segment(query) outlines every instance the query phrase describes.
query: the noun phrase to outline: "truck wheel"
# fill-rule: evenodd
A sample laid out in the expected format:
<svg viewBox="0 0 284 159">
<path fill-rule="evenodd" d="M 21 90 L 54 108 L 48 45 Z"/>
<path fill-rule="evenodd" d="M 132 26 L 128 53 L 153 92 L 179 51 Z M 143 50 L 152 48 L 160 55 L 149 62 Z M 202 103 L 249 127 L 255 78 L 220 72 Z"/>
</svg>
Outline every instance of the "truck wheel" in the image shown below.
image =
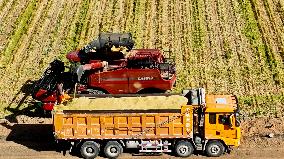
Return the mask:
<svg viewBox="0 0 284 159">
<path fill-rule="evenodd" d="M 224 145 L 219 141 L 209 141 L 206 145 L 205 149 L 206 153 L 209 157 L 218 157 L 220 156 L 224 153 L 225 149 Z"/>
<path fill-rule="evenodd" d="M 175 145 L 175 149 L 174 149 L 176 154 L 180 157 L 187 157 L 193 154 L 194 148 L 190 142 L 186 141 L 180 141 Z"/>
<path fill-rule="evenodd" d="M 83 143 L 80 150 L 82 156 L 86 159 L 93 159 L 97 157 L 99 153 L 99 148 L 97 144 L 95 142 L 91 141 L 87 141 Z"/>
<path fill-rule="evenodd" d="M 122 147 L 118 142 L 114 141 L 109 141 L 106 145 L 104 149 L 104 152 L 107 158 L 116 158 L 122 153 L 123 149 Z"/>
</svg>

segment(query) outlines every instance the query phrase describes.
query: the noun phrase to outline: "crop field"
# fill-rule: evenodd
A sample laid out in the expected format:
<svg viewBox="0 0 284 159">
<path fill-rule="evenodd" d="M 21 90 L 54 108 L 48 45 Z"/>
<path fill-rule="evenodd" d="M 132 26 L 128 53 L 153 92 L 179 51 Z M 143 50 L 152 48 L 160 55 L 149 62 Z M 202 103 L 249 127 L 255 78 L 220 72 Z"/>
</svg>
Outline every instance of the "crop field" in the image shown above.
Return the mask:
<svg viewBox="0 0 284 159">
<path fill-rule="evenodd" d="M 284 0 L 152 0 L 25 0 L 0 0 L 0 115 L 9 114 L 29 107 L 28 102 L 32 99 L 28 96 L 29 82 L 38 79 L 50 62 L 56 58 L 66 61 L 65 56 L 68 52 L 82 47 L 92 40 L 96 38 L 99 32 L 131 32 L 135 41 L 135 48 L 158 48 L 165 51 L 171 50 L 171 57 L 175 59 L 178 75 L 177 86 L 174 91 L 178 92 L 185 88 L 205 87 L 209 94 L 226 94 L 230 93 L 238 95 L 242 109 L 243 115 L 256 116 L 284 116 L 284 6 Z"/>
</svg>

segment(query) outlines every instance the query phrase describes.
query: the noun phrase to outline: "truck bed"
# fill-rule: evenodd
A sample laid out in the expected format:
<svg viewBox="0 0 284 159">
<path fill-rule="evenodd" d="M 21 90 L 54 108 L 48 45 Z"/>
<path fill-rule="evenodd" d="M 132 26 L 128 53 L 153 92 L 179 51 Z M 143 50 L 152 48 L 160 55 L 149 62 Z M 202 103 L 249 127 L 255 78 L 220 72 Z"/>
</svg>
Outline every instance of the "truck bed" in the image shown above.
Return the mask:
<svg viewBox="0 0 284 159">
<path fill-rule="evenodd" d="M 181 109 L 137 110 L 123 110 L 111 111 L 95 110 L 91 111 L 87 110 L 70 110 L 54 111 L 53 114 L 54 130 L 56 139 L 144 139 L 167 138 L 187 138 L 192 136 L 193 110 L 192 106 L 182 106 Z"/>
<path fill-rule="evenodd" d="M 144 109 L 142 110 L 157 109 L 180 109 L 181 105 L 185 105 L 188 103 L 188 99 L 186 97 L 179 95 L 172 95 L 170 96 L 155 96 L 133 97 L 126 97 L 116 98 L 112 97 L 108 98 L 92 98 L 86 97 L 74 98 L 64 104 L 59 105 L 54 108 L 57 110 L 139 110 Z"/>
</svg>

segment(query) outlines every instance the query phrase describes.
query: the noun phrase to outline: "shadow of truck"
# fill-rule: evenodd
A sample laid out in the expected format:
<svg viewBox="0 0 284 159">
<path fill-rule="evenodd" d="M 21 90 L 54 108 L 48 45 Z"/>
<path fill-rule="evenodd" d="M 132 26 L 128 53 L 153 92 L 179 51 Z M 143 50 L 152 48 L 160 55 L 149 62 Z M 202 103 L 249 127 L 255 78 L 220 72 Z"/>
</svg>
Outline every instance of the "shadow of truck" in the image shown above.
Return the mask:
<svg viewBox="0 0 284 159">
<path fill-rule="evenodd" d="M 15 124 L 11 126 L 5 123 L 0 124 L 10 130 L 10 132 L 6 138 L 6 141 L 11 141 L 36 151 L 52 151 L 60 153 L 65 156 L 71 145 L 63 144 L 57 144 L 53 135 L 53 125 L 51 124 Z M 74 151 L 76 152 L 70 152 L 70 155 L 74 156 L 79 157 L 79 156 L 78 152 Z"/>
<path fill-rule="evenodd" d="M 5 124 L 1 124 L 12 131 L 9 134 L 6 138 L 7 141 L 12 141 L 34 150 L 39 151 L 55 151 L 56 149 L 56 143 L 54 139 L 54 137 L 52 133 L 52 124 L 15 124 L 11 126 Z"/>
</svg>

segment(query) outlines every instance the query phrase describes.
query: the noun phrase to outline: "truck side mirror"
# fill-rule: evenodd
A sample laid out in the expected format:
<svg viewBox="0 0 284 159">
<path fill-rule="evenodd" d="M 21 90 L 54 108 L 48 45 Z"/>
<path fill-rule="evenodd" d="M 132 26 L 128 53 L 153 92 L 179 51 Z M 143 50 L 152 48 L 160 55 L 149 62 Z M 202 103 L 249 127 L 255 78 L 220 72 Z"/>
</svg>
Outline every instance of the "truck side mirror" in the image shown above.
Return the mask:
<svg viewBox="0 0 284 159">
<path fill-rule="evenodd" d="M 232 127 L 233 125 L 233 123 L 234 119 L 233 121 L 234 114 L 231 114 L 229 118 L 229 126 Z"/>
</svg>

